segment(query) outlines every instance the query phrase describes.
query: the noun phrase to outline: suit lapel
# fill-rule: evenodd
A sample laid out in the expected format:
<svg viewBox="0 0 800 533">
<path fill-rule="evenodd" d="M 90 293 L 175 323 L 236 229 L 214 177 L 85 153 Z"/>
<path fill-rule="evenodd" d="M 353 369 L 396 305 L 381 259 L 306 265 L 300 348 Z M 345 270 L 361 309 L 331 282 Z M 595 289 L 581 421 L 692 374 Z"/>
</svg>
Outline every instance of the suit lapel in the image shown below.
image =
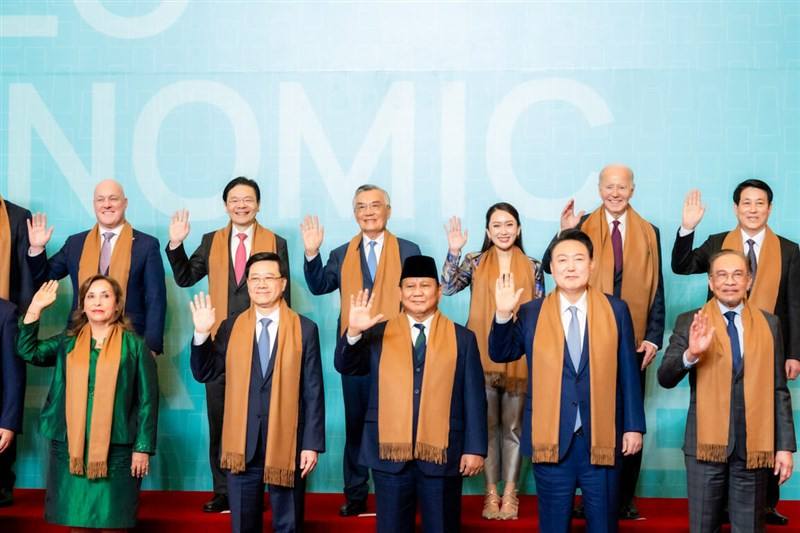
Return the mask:
<svg viewBox="0 0 800 533">
<path fill-rule="evenodd" d="M 588 338 L 589 332 L 588 323 L 585 330 L 583 344 L 579 366 L 577 373 L 579 375 L 584 372 L 588 364 L 589 358 L 588 345 L 589 347 Z"/>
</svg>

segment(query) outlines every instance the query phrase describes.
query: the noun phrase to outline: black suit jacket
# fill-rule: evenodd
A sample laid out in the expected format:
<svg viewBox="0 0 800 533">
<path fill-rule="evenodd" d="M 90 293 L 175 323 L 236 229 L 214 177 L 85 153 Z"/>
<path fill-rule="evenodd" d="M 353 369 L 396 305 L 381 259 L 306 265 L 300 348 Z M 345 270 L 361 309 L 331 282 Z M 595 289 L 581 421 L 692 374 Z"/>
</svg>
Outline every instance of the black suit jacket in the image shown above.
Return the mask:
<svg viewBox="0 0 800 533">
<path fill-rule="evenodd" d="M 300 402 L 298 414 L 297 445 L 299 450 L 313 450 L 321 453 L 325 451 L 325 423 L 324 394 L 318 331 L 317 325 L 309 319 L 301 315 L 300 320 L 303 349 L 300 383 Z M 255 431 L 259 431 L 266 437 L 273 370 L 277 345 L 275 341 L 266 375 L 262 381 L 254 331 L 251 352 L 242 355 L 252 361 L 258 373 L 251 372 L 251 378 L 249 397 L 265 400 L 257 405 L 250 401 L 248 407 L 247 460 L 252 459 L 255 451 L 255 444 L 258 440 Z M 203 383 L 213 381 L 225 372 L 225 363 L 228 344 L 234 323 L 239 313 L 222 321 L 213 342 L 209 336 L 202 345 L 195 345 L 191 342 L 190 367 L 195 380 Z"/>
<path fill-rule="evenodd" d="M 183 244 L 173 250 L 166 246 L 166 255 L 172 269 L 176 284 L 181 287 L 191 287 L 207 275 L 209 270 L 208 266 L 211 247 L 215 231 L 203 235 L 200 245 L 188 258 Z M 229 267 L 228 294 L 228 316 L 234 316 L 250 307 L 250 301 L 245 277 L 239 284 L 236 284 L 233 260 L 228 252 Z M 276 234 L 276 252 L 284 263 L 288 273 L 289 269 L 288 252 L 286 240 Z M 291 282 L 290 277 L 287 273 L 287 283 L 284 298 L 291 306 Z"/>
<path fill-rule="evenodd" d="M 34 281 L 28 268 L 26 259 L 29 246 L 27 224 L 27 220 L 31 218 L 30 211 L 3 199 L 8 214 L 11 240 L 10 257 L 10 289 L 9 300 L 17 305 L 21 312 L 25 311 L 35 292 Z"/>
<path fill-rule="evenodd" d="M 695 456 L 697 444 L 696 397 L 696 372 L 694 368 L 687 369 L 683 363 L 683 355 L 688 347 L 689 329 L 697 309 L 678 315 L 672 335 L 658 371 L 658 381 L 664 388 L 674 388 L 688 373 L 690 388 L 690 400 L 686 425 L 683 452 L 689 456 Z M 768 322 L 772 333 L 775 347 L 774 360 L 774 379 L 775 387 L 774 394 L 775 428 L 775 450 L 795 452 L 796 448 L 791 399 L 786 383 L 781 335 L 777 317 L 762 311 Z M 732 454 L 737 440 L 741 441 L 746 434 L 744 430 L 743 409 L 743 394 L 737 394 L 735 389 L 742 381 L 741 376 L 732 376 L 731 422 L 730 426 L 728 455 Z M 741 457 L 745 450 L 745 443 L 739 442 L 737 447 Z M 745 352 L 744 357 L 749 357 Z"/>
<path fill-rule="evenodd" d="M 0 299 L 0 428 L 12 430 L 16 433 L 21 433 L 26 379 L 26 366 L 23 360 L 17 356 L 16 344 L 17 328 L 17 310 L 15 305 L 6 300 Z"/>
<path fill-rule="evenodd" d="M 647 323 L 644 340 L 652 343 L 661 348 L 663 346 L 665 323 L 665 302 L 663 276 L 661 264 L 661 256 L 660 233 L 658 228 L 651 223 L 651 226 L 655 232 L 658 254 L 657 264 L 659 268 L 658 277 L 658 284 L 655 296 L 652 304 L 648 312 Z M 546 273 L 552 274 L 550 266 L 551 262 L 551 249 L 556 235 L 548 246 L 542 260 L 542 265 Z M 614 296 L 619 298 L 621 293 L 622 277 L 625 273 L 623 267 L 623 271 L 615 275 L 614 284 Z M 583 216 L 578 224 L 577 229 L 580 229 L 585 221 L 589 217 L 589 213 Z M 641 274 L 633 271 L 631 274 L 636 276 Z M 596 258 L 599 250 L 595 249 L 594 253 Z"/>
<path fill-rule="evenodd" d="M 800 359 L 800 250 L 797 243 L 778 235 L 781 252 L 781 278 L 774 313 L 780 321 L 783 340 L 783 353 L 786 358 Z M 678 232 L 673 246 L 671 263 L 673 272 L 677 274 L 708 273 L 710 258 L 721 249 L 728 232 L 710 235 L 699 248 L 692 249 L 695 231 L 688 235 L 681 237 Z M 709 290 L 708 299 L 712 296 Z"/>
</svg>

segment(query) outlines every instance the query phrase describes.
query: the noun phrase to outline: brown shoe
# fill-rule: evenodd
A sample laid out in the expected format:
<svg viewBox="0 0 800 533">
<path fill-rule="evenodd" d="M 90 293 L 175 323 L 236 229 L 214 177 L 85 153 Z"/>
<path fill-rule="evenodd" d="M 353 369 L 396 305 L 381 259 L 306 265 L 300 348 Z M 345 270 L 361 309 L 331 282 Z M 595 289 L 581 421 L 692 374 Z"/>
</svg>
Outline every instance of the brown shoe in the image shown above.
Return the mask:
<svg viewBox="0 0 800 533">
<path fill-rule="evenodd" d="M 503 520 L 514 520 L 518 519 L 518 512 L 519 502 L 516 491 L 509 493 L 504 493 L 502 499 L 502 505 L 498 515 L 498 519 Z"/>
<path fill-rule="evenodd" d="M 494 491 L 490 491 L 485 495 L 482 516 L 485 519 L 497 519 L 500 511 L 501 500 L 498 494 Z"/>
</svg>

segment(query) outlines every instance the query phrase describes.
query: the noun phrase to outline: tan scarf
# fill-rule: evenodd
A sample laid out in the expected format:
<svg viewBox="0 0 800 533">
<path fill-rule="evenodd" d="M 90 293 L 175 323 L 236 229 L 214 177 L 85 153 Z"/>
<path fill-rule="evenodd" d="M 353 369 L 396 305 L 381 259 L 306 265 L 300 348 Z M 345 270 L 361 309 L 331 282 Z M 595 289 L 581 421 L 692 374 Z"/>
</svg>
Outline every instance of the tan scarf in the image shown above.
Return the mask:
<svg viewBox="0 0 800 533">
<path fill-rule="evenodd" d="M 657 292 L 660 267 L 660 259 L 656 236 L 653 227 L 632 208 L 628 207 L 626 214 L 626 226 L 623 247 L 624 266 L 620 296 L 628 305 L 632 317 L 636 348 L 641 344 L 646 334 L 649 311 Z M 595 261 L 595 268 L 590 279 L 590 285 L 599 289 L 606 294 L 614 294 L 614 258 L 610 232 L 604 209 L 601 205 L 586 220 L 580 228 L 591 238 L 595 251 L 595 257 L 599 257 L 599 261 Z"/>
<path fill-rule="evenodd" d="M 417 459 L 438 464 L 446 464 L 449 439 L 450 410 L 457 357 L 457 346 L 454 323 L 437 310 L 432 320 L 426 346 L 425 364 L 419 409 L 416 437 L 416 442 L 412 443 L 414 373 L 413 354 L 409 321 L 405 312 L 387 322 L 384 333 L 379 367 L 378 408 L 379 457 L 383 460 L 396 461 L 406 461 Z"/>
<path fill-rule="evenodd" d="M 6 205 L 2 197 L 0 195 L 0 298 L 8 300 L 10 296 L 10 281 L 11 257 L 11 236 L 10 223 Z"/>
<path fill-rule="evenodd" d="M 400 313 L 400 291 L 399 287 L 402 264 L 397 237 L 385 229 L 382 250 L 372 290 L 370 296 L 374 296 L 373 314 L 382 313 L 387 321 L 395 317 Z M 360 252 L 359 248 L 362 244 L 362 234 L 360 233 L 349 242 L 341 269 L 340 293 L 341 305 L 340 336 L 346 330 L 351 296 L 357 294 L 363 287 Z"/>
<path fill-rule="evenodd" d="M 111 435 L 117 378 L 120 363 L 123 332 L 122 326 L 117 325 L 111 326 L 96 363 L 88 455 L 88 460 L 85 465 L 84 458 L 91 342 L 91 328 L 88 324 L 79 332 L 72 350 L 66 356 L 66 388 L 65 413 L 68 447 L 70 461 L 69 465 L 70 473 L 74 475 L 84 475 L 85 470 L 87 479 L 94 479 L 107 477 L 108 468 L 107 461 Z"/>
<path fill-rule="evenodd" d="M 559 436 L 561 389 L 565 352 L 565 337 L 562 324 L 559 290 L 550 293 L 543 301 L 535 331 L 532 349 L 533 370 L 532 375 L 532 422 L 533 462 L 557 463 L 559 459 Z M 585 333 L 588 337 L 590 381 L 591 438 L 591 463 L 595 465 L 613 465 L 615 461 L 616 432 L 615 419 L 618 336 L 613 310 L 606 296 L 599 290 L 589 286 L 587 290 L 587 325 Z"/>
<path fill-rule="evenodd" d="M 216 310 L 216 321 L 212 329 L 212 336 L 214 336 L 222 321 L 228 317 L 228 292 L 230 261 L 230 238 L 233 224 L 229 222 L 227 226 L 216 231 L 213 237 L 208 259 L 208 283 L 212 304 Z M 250 255 L 260 252 L 276 252 L 276 237 L 274 233 L 254 221 L 253 241 L 251 246 Z"/>
<path fill-rule="evenodd" d="M 133 237 L 133 230 L 129 223 L 125 222 L 114 246 L 110 262 L 108 275 L 119 283 L 124 298 L 126 294 L 130 268 Z M 89 231 L 85 238 L 79 262 L 78 275 L 78 288 L 82 285 L 84 281 L 97 274 L 99 270 L 99 263 L 101 247 L 101 238 L 99 224 L 96 225 Z"/>
<path fill-rule="evenodd" d="M 747 455 L 746 468 L 772 467 L 774 458 L 774 349 L 772 333 L 762 312 L 751 303 L 745 302 L 741 317 L 744 333 L 744 345 L 743 349 L 746 443 Z M 708 351 L 702 354 L 696 366 L 697 444 L 697 460 L 726 463 L 729 438 L 730 408 L 732 373 L 732 353 L 725 320 L 721 313 L 716 298 L 711 298 L 703 308 L 714 330 L 714 337 Z"/>
<path fill-rule="evenodd" d="M 302 335 L 299 315 L 290 309 L 283 299 L 280 304 L 276 358 L 272 375 L 264 475 L 264 483 L 289 487 L 294 486 L 302 359 Z M 245 471 L 245 457 L 249 390 L 253 356 L 256 315 L 255 306 L 251 305 L 249 309 L 238 315 L 232 328 L 226 354 L 226 381 L 222 436 L 221 468 L 228 469 L 235 474 Z"/>
<path fill-rule="evenodd" d="M 525 357 L 510 363 L 495 363 L 489 358 L 488 337 L 495 313 L 495 285 L 500 273 L 498 256 L 496 247 L 492 246 L 480 257 L 480 261 L 472 276 L 470 312 L 467 327 L 475 333 L 478 345 L 486 383 L 490 386 L 503 387 L 510 395 L 526 393 L 528 369 Z M 517 287 L 524 288 L 519 305 L 532 300 L 535 282 L 529 258 L 517 247 L 513 245 L 510 271 L 513 275 Z"/>
<path fill-rule="evenodd" d="M 758 258 L 767 258 L 763 261 L 759 260 L 756 276 L 748 300 L 755 306 L 770 313 L 774 313 L 780 284 L 782 259 L 779 237 L 767 226 Z M 727 234 L 723 242 L 722 249 L 729 249 L 738 251 L 747 254 L 743 249 L 743 242 L 741 232 L 741 227 L 736 228 Z"/>
</svg>

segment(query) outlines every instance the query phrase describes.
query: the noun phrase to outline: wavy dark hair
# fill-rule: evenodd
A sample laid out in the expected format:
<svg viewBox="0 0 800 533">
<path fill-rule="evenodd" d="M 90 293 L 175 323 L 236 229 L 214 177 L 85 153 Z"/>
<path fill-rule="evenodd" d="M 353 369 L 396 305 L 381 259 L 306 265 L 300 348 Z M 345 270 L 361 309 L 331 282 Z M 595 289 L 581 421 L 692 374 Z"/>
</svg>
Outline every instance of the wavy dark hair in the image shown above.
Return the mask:
<svg viewBox="0 0 800 533">
<path fill-rule="evenodd" d="M 82 283 L 79 289 L 79 294 L 76 308 L 71 315 L 70 324 L 66 332 L 67 336 L 77 336 L 83 328 L 89 322 L 84 310 L 84 301 L 91 285 L 98 281 L 105 281 L 109 283 L 116 299 L 115 312 L 110 322 L 110 325 L 119 324 L 126 330 L 132 331 L 132 327 L 130 322 L 124 313 L 125 302 L 121 287 L 117 281 L 111 277 L 100 274 L 96 274 Z"/>
<path fill-rule="evenodd" d="M 494 212 L 499 211 L 503 211 L 511 215 L 515 220 L 520 230 L 520 231 L 513 244 L 519 248 L 524 254 L 524 249 L 522 239 L 521 223 L 520 222 L 519 214 L 516 208 L 507 202 L 500 202 L 491 206 L 487 211 L 485 219 L 485 227 L 488 231 L 491 217 Z M 484 236 L 484 241 L 481 249 L 481 253 L 486 252 L 493 244 L 487 233 Z"/>
</svg>

